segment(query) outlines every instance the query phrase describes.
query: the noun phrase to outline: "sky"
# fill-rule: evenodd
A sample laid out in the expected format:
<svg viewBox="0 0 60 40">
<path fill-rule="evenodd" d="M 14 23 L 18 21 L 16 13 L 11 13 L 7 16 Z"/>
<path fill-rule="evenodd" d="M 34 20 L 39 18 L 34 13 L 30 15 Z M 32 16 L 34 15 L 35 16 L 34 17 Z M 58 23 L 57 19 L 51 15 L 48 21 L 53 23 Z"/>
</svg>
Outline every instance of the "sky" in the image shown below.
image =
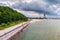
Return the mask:
<svg viewBox="0 0 60 40">
<path fill-rule="evenodd" d="M 44 13 L 45 13 L 47 17 L 59 17 L 60 19 L 60 0 L 0 0 L 0 5 L 8 6 L 17 10 L 18 11 L 22 12 L 23 14 L 29 17 L 42 17 Z"/>
</svg>

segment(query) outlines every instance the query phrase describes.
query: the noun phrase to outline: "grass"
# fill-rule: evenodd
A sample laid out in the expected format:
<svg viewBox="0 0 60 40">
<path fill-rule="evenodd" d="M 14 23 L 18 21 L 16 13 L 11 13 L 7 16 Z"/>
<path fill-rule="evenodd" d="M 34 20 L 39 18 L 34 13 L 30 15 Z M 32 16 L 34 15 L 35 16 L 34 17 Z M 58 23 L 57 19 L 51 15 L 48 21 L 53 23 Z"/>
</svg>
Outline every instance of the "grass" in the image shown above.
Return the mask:
<svg viewBox="0 0 60 40">
<path fill-rule="evenodd" d="M 18 22 L 14 22 L 5 24 L 4 23 L 1 25 L 0 26 L 0 30 L 2 30 L 6 28 L 9 28 L 10 27 L 21 23 L 25 21 L 16 21 Z"/>
</svg>

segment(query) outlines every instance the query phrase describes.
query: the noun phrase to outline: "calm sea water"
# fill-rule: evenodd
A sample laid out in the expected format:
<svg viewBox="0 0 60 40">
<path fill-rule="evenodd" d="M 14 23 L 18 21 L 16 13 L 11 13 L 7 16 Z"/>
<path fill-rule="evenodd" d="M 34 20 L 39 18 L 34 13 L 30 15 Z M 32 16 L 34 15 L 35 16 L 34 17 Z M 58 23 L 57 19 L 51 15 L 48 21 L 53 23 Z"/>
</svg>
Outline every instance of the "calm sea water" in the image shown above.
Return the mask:
<svg viewBox="0 0 60 40">
<path fill-rule="evenodd" d="M 24 34 L 22 40 L 60 40 L 60 20 L 42 20 L 44 21 L 40 21 L 33 23 L 32 23 L 28 26 L 27 30 L 23 32 Z"/>
</svg>

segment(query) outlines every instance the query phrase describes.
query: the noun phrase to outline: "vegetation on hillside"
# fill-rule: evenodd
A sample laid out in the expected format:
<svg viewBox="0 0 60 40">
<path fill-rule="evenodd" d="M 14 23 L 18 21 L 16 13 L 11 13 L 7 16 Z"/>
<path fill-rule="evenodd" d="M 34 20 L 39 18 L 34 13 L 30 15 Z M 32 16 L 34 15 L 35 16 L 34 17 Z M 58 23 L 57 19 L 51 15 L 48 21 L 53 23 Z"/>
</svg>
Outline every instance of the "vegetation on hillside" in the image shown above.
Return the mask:
<svg viewBox="0 0 60 40">
<path fill-rule="evenodd" d="M 22 14 L 18 12 L 17 11 L 5 6 L 0 6 L 0 26 L 6 24 L 19 21 L 27 21 L 29 19 L 27 17 Z"/>
</svg>

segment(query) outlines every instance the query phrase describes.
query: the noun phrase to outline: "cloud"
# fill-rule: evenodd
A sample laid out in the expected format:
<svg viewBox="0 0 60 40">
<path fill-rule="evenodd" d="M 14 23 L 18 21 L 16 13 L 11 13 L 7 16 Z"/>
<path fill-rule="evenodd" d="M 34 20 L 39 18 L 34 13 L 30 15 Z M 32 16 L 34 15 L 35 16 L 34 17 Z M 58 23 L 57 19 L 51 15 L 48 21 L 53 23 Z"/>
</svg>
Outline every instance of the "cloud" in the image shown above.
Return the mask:
<svg viewBox="0 0 60 40">
<path fill-rule="evenodd" d="M 28 17 L 44 17 L 43 14 L 41 14 L 31 11 L 25 12 L 27 11 L 21 11 L 22 13 Z"/>
<path fill-rule="evenodd" d="M 8 2 L 6 1 L 12 2 L 16 2 L 20 0 L 0 0 L 2 2 Z"/>
<path fill-rule="evenodd" d="M 27 0 L 23 1 L 23 0 L 19 2 L 12 5 L 13 8 L 20 9 L 27 11 L 34 11 L 40 13 L 45 13 L 50 15 L 54 15 L 54 12 L 50 10 L 52 9 L 48 8 L 51 6 L 50 3 L 48 3 L 43 0 L 31 0 L 33 1 L 29 0 L 31 1 Z M 52 12 L 52 13 L 51 14 L 51 12 Z"/>
<path fill-rule="evenodd" d="M 10 7 L 14 8 L 15 9 L 26 11 L 30 11 L 31 13 L 31 11 L 35 12 L 39 14 L 40 13 L 41 14 L 46 13 L 46 14 L 51 16 L 52 15 L 56 15 L 54 16 L 58 15 L 59 17 L 60 13 L 60 0 L 0 0 L 0 1 L 9 3 L 8 6 L 10 3 Z M 31 14 L 30 12 L 29 14 Z M 32 15 L 33 15 L 33 14 L 32 13 Z"/>
<path fill-rule="evenodd" d="M 53 4 L 60 4 L 60 0 L 46 0 L 48 3 Z"/>
<path fill-rule="evenodd" d="M 22 11 L 15 9 L 16 10 L 19 12 L 20 12 L 26 16 L 29 17 L 43 17 L 43 14 L 42 13 L 40 14 L 36 12 L 32 11 Z"/>
</svg>

